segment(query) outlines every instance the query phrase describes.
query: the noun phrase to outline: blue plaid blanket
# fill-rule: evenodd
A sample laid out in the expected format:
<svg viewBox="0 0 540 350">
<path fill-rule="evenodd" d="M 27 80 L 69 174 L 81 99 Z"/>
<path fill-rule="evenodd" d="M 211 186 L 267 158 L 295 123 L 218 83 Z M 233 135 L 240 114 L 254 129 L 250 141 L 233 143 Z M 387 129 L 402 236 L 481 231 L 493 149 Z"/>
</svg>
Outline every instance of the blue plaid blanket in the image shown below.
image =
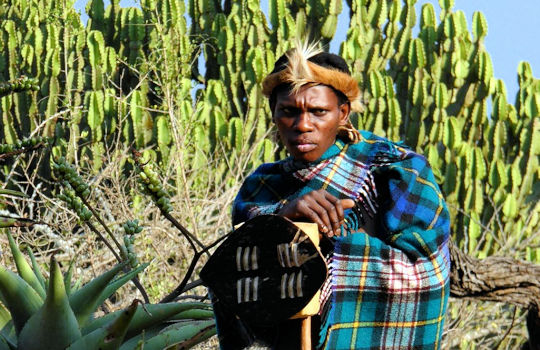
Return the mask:
<svg viewBox="0 0 540 350">
<path fill-rule="evenodd" d="M 352 145 L 339 140 L 316 162 L 308 164 L 297 162 L 290 158 L 275 163 L 262 165 L 246 179 L 233 205 L 233 223 L 240 223 L 258 215 L 276 213 L 284 204 L 308 192 L 323 188 L 340 199 L 351 198 L 357 203 L 356 208 L 347 212 L 344 229 L 350 232 L 347 236 L 334 238 L 334 248 L 328 259 L 330 274 L 321 294 L 321 325 L 319 347 L 326 349 L 439 349 L 449 292 L 450 259 L 447 245 L 450 223 L 449 214 L 432 172 L 425 158 L 400 145 L 366 132 L 361 132 L 362 140 Z M 369 217 L 375 218 L 377 232 L 366 232 L 361 228 Z"/>
</svg>

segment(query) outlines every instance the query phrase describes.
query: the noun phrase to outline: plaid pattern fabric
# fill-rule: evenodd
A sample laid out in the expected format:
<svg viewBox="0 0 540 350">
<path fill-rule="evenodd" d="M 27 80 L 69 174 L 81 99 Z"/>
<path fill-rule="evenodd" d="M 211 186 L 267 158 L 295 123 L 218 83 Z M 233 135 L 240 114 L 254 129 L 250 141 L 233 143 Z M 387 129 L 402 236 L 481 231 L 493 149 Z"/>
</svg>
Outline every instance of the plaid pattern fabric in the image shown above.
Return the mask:
<svg viewBox="0 0 540 350">
<path fill-rule="evenodd" d="M 378 232 L 368 234 L 358 230 L 363 222 L 358 217 L 359 211 L 350 210 L 346 212 L 347 228 L 352 234 L 334 239 L 334 250 L 329 260 L 330 275 L 323 289 L 321 314 L 322 322 L 319 347 L 327 349 L 439 349 L 449 291 L 449 254 L 447 246 L 450 225 L 448 212 L 431 170 L 424 157 L 368 132 L 361 132 L 362 138 L 357 144 L 346 144 L 339 140 L 316 163 L 302 164 L 290 159 L 262 166 L 246 179 L 233 205 L 233 222 L 238 223 L 257 215 L 277 212 L 285 203 L 313 190 L 324 188 L 338 198 L 352 198 L 368 212 L 377 213 Z"/>
<path fill-rule="evenodd" d="M 233 223 L 236 224 L 245 221 L 258 215 L 275 213 L 286 203 L 311 191 L 322 188 L 339 198 L 351 198 L 374 214 L 376 204 L 375 200 L 376 194 L 373 175 L 368 164 L 370 164 L 369 158 L 358 152 L 355 145 L 346 144 L 339 139 L 321 158 L 318 162 L 307 164 L 288 158 L 283 161 L 270 164 L 264 164 L 246 179 L 238 194 L 233 207 Z M 353 215 L 348 218 L 352 219 Z"/>
</svg>

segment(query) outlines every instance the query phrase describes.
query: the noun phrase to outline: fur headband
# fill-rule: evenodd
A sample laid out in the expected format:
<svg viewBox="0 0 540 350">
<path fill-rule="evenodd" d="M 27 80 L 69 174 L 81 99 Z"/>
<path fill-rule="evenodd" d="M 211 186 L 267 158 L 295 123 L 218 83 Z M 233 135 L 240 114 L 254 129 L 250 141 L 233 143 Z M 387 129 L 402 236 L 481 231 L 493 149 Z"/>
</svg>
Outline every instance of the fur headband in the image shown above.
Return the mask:
<svg viewBox="0 0 540 350">
<path fill-rule="evenodd" d="M 264 96 L 269 97 L 276 86 L 283 84 L 290 84 L 293 92 L 297 92 L 301 87 L 307 84 L 320 84 L 327 85 L 341 92 L 347 97 L 351 104 L 351 110 L 358 112 L 363 111 L 363 106 L 361 102 L 361 92 L 355 79 L 349 74 L 338 69 L 326 67 L 315 63 L 308 59 L 322 53 L 322 50 L 318 49 L 315 44 L 310 45 L 304 44 L 290 50 L 286 53 L 287 61 L 283 68 L 276 71 L 276 69 L 265 78 L 262 83 Z"/>
</svg>

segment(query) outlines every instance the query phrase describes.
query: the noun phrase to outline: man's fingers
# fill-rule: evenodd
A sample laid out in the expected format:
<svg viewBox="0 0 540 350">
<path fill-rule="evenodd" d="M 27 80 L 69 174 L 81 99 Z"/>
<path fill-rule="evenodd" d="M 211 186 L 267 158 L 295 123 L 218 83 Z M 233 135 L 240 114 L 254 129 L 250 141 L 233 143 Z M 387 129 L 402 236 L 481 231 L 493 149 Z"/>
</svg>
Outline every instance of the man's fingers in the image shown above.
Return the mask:
<svg viewBox="0 0 540 350">
<path fill-rule="evenodd" d="M 281 210 L 281 214 L 287 217 L 292 218 L 304 217 L 317 224 L 320 231 L 329 237 L 341 235 L 341 228 L 344 223 L 344 211 L 353 207 L 356 203 L 350 199 L 340 200 L 323 189 L 320 189 L 309 193 L 302 197 L 297 199 L 289 204 Z"/>
<path fill-rule="evenodd" d="M 323 189 L 316 192 L 316 197 L 321 205 L 326 208 L 332 225 L 332 235 L 328 234 L 328 236 L 337 235 L 337 236 L 341 235 L 341 228 L 344 221 L 345 214 L 344 213 L 345 210 L 353 208 L 355 204 L 354 200 L 350 199 L 344 199 L 342 200 L 338 199 Z M 322 200 L 320 195 L 326 199 Z"/>
<path fill-rule="evenodd" d="M 344 210 L 349 209 L 350 209 L 354 207 L 355 206 L 355 202 L 353 200 L 349 199 L 343 199 L 345 200 L 341 200 L 341 204 Z"/>
<path fill-rule="evenodd" d="M 317 202 L 313 200 L 314 201 L 304 201 L 299 203 L 298 208 L 299 212 L 305 217 L 312 222 L 316 223 L 318 226 L 320 231 L 327 234 L 331 228 L 326 212 Z M 326 220 L 324 220 L 324 215 L 326 215 Z"/>
<path fill-rule="evenodd" d="M 344 223 L 344 210 L 350 209 L 354 207 L 355 206 L 355 202 L 353 200 L 349 199 L 346 199 L 342 200 L 338 200 L 338 204 L 336 206 L 340 212 L 340 226 L 338 230 L 336 231 L 338 236 L 341 232 L 345 237 L 347 234 L 347 229 L 341 229 L 341 223 Z"/>
<path fill-rule="evenodd" d="M 331 222 L 332 228 L 332 235 L 341 236 L 341 227 L 343 223 L 344 219 L 344 211 L 340 200 L 332 195 L 326 191 L 321 192 L 324 196 L 324 200 L 321 200 L 320 204 L 325 207 L 329 216 Z"/>
<path fill-rule="evenodd" d="M 341 225 L 341 220 L 338 213 L 336 206 L 331 200 L 335 200 L 336 203 L 340 202 L 336 199 L 332 197 L 329 201 L 326 196 L 318 199 L 318 204 L 325 210 L 325 214 L 319 212 L 319 216 L 323 218 L 328 217 L 328 222 L 330 226 L 329 227 L 334 235 L 339 235 L 339 229 Z"/>
<path fill-rule="evenodd" d="M 335 209 L 337 216 L 337 221 L 342 222 L 344 218 L 344 210 L 341 201 L 327 192 L 326 193 L 325 198 L 330 202 L 332 203 Z"/>
<path fill-rule="evenodd" d="M 333 229 L 332 222 L 329 215 L 328 208 L 324 207 L 323 205 L 319 203 L 315 203 L 312 208 L 317 214 L 318 216 L 321 220 L 323 224 L 324 225 L 320 228 L 322 232 L 327 234 L 327 235 L 331 236 Z"/>
</svg>

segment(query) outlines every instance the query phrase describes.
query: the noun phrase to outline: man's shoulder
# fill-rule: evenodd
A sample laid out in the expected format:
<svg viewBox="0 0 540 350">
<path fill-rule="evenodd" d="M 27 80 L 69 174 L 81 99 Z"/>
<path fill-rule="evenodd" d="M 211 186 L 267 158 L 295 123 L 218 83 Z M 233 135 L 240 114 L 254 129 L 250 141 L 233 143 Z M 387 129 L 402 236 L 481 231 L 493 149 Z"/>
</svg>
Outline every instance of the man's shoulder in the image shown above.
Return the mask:
<svg viewBox="0 0 540 350">
<path fill-rule="evenodd" d="M 402 141 L 393 141 L 385 137 L 381 136 L 369 131 L 364 130 L 360 130 L 362 137 L 362 141 L 370 145 L 377 146 L 379 147 L 384 145 L 388 148 L 393 147 L 397 147 L 409 150 L 411 149 Z"/>
<path fill-rule="evenodd" d="M 380 136 L 368 131 L 360 130 L 362 137 L 361 141 L 353 146 L 350 155 L 357 158 L 361 155 L 367 160 L 367 162 L 376 168 L 388 166 L 397 166 L 398 164 L 417 169 L 423 169 L 430 166 L 424 155 L 415 151 L 401 141 L 393 141 L 387 138 Z"/>
<path fill-rule="evenodd" d="M 360 130 L 360 133 L 362 137 L 360 141 L 352 147 L 356 152 L 373 156 L 380 156 L 385 155 L 395 157 L 403 157 L 416 155 L 416 153 L 401 141 L 393 141 L 387 138 L 377 135 L 370 131 Z"/>
</svg>

